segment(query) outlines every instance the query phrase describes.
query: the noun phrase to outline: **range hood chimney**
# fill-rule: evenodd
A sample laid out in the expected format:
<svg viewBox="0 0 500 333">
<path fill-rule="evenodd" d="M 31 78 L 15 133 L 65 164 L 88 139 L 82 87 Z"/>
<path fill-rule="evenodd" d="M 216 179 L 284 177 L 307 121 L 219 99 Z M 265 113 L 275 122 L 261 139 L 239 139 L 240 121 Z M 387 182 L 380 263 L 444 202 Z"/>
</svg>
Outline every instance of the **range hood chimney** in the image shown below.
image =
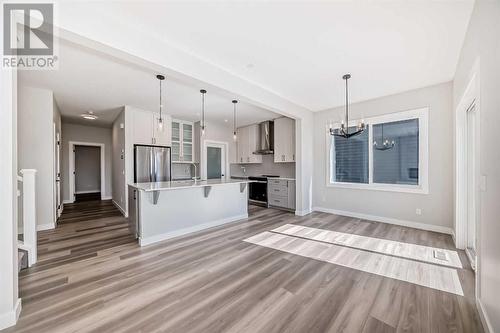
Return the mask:
<svg viewBox="0 0 500 333">
<path fill-rule="evenodd" d="M 259 124 L 259 145 L 257 151 L 254 152 L 254 154 L 261 155 L 274 154 L 274 121 L 266 121 Z"/>
</svg>

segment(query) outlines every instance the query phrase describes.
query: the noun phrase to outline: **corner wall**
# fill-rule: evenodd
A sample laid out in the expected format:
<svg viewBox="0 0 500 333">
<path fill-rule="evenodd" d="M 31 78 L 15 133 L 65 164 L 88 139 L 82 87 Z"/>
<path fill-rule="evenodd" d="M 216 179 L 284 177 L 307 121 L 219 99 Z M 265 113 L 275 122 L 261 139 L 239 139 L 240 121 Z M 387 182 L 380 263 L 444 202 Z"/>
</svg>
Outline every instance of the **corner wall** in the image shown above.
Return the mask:
<svg viewBox="0 0 500 333">
<path fill-rule="evenodd" d="M 499 203 L 500 195 L 500 150 L 498 146 L 498 140 L 500 117 L 500 1 L 476 0 L 461 54 L 453 84 L 454 110 L 455 110 L 471 78 L 471 72 L 476 62 L 479 61 L 480 93 L 479 109 L 480 117 L 480 174 L 485 177 L 486 189 L 480 193 L 480 219 L 477 230 L 478 244 L 478 296 L 479 311 L 491 332 L 500 332 L 500 303 L 498 299 L 500 292 L 500 243 L 498 239 L 500 232 L 500 207 Z"/>
<path fill-rule="evenodd" d="M 329 121 L 341 119 L 344 111 L 343 107 L 324 111 L 314 114 L 314 181 L 313 206 L 326 211 L 353 213 L 371 219 L 395 223 L 400 222 L 417 227 L 425 227 L 429 229 L 444 232 L 451 232 L 453 224 L 453 195 L 452 188 L 453 181 L 452 174 L 453 164 L 452 153 L 453 149 L 452 106 L 452 86 L 450 82 L 438 85 L 424 88 L 354 104 L 350 106 L 350 114 L 352 119 L 356 119 L 420 108 L 429 106 L 429 194 L 418 194 L 358 189 L 334 188 L 326 186 L 326 126 Z M 416 215 L 416 208 L 422 209 L 422 215 Z"/>
</svg>

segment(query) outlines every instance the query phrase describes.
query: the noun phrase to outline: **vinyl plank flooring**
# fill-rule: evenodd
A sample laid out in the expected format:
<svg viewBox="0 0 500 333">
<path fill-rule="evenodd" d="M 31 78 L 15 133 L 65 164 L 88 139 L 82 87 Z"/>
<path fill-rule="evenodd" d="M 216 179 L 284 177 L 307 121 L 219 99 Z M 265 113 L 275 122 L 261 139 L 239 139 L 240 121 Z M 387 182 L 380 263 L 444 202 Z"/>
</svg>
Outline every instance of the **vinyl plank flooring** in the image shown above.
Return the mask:
<svg viewBox="0 0 500 333">
<path fill-rule="evenodd" d="M 434 247 L 455 251 L 451 236 L 324 213 L 313 213 L 302 218 L 283 211 L 250 206 L 248 218 L 239 222 L 213 228 L 141 248 L 128 232 L 127 221 L 110 201 L 88 201 L 66 205 L 56 229 L 39 232 L 39 263 L 19 274 L 19 287 L 23 308 L 18 324 L 4 332 L 205 332 L 432 332 L 450 331 L 461 332 L 483 332 L 474 303 L 474 275 L 462 251 L 458 251 L 462 267 L 456 267 L 459 282 L 463 289 L 462 296 L 363 271 L 348 266 L 366 264 L 364 255 L 344 256 L 351 248 L 329 243 L 332 239 L 324 235 L 350 234 L 358 251 L 375 250 L 386 241 L 417 245 L 409 248 Z M 275 243 L 281 247 L 291 246 L 307 256 L 303 256 L 243 241 L 281 227 L 286 229 L 288 224 L 309 230 L 303 236 L 314 244 L 304 245 L 302 238 L 280 239 Z M 383 260 L 379 263 L 396 273 L 407 268 Z M 340 257 L 344 266 L 322 260 L 326 254 Z M 400 251 L 395 254 L 414 257 L 424 253 Z M 314 228 L 330 232 L 323 233 L 306 228 Z M 366 244 L 363 237 L 376 240 Z M 311 257 L 316 253 L 321 253 L 319 260 Z"/>
</svg>

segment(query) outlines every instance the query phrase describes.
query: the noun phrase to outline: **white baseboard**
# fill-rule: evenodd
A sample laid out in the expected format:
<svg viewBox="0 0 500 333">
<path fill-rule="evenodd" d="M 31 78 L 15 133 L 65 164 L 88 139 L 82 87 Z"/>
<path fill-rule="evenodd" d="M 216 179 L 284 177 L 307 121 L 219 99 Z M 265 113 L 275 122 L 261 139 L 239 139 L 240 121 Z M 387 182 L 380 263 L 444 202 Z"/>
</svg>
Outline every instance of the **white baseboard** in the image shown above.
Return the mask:
<svg viewBox="0 0 500 333">
<path fill-rule="evenodd" d="M 55 229 L 56 225 L 55 223 L 48 223 L 50 224 L 45 224 L 37 225 L 36 227 L 37 231 L 39 231 Z"/>
<path fill-rule="evenodd" d="M 313 212 L 312 211 L 311 209 L 307 209 L 303 210 L 297 210 L 295 211 L 295 215 L 300 216 L 304 216 L 309 214 Z"/>
<path fill-rule="evenodd" d="M 114 200 L 113 201 L 111 197 L 112 202 L 120 211 L 125 217 L 128 217 L 124 209 Z"/>
<path fill-rule="evenodd" d="M 69 204 L 74 203 L 74 200 L 64 199 L 63 202 L 63 204 Z"/>
<path fill-rule="evenodd" d="M 476 306 L 484 329 L 486 333 L 494 333 L 494 331 L 488 316 L 479 298 L 476 298 Z"/>
<path fill-rule="evenodd" d="M 112 196 L 103 196 L 102 195 L 101 200 L 112 200 Z"/>
<path fill-rule="evenodd" d="M 339 210 L 321 207 L 314 207 L 313 210 L 315 211 L 356 218 L 384 223 L 397 225 L 419 229 L 428 231 L 432 231 L 451 235 L 453 232 L 452 228 L 421 223 L 418 222 L 402 220 L 398 219 L 365 214 L 353 212 Z"/>
<path fill-rule="evenodd" d="M 236 222 L 240 220 L 248 218 L 248 214 L 239 215 L 230 217 L 219 220 L 213 221 L 198 225 L 178 230 L 171 232 L 149 237 L 139 238 L 139 242 L 140 246 L 144 246 L 176 237 L 199 231 L 210 228 L 229 223 Z"/>
<path fill-rule="evenodd" d="M 76 194 L 80 194 L 95 193 L 99 193 L 101 192 L 100 189 L 96 189 L 98 190 L 94 190 L 80 191 L 74 193 Z"/>
<path fill-rule="evenodd" d="M 22 299 L 18 298 L 15 306 L 11 311 L 1 314 L 0 315 L 0 330 L 2 330 L 8 327 L 14 326 L 17 322 L 18 319 L 21 312 L 22 305 L 21 304 L 21 300 Z"/>
</svg>

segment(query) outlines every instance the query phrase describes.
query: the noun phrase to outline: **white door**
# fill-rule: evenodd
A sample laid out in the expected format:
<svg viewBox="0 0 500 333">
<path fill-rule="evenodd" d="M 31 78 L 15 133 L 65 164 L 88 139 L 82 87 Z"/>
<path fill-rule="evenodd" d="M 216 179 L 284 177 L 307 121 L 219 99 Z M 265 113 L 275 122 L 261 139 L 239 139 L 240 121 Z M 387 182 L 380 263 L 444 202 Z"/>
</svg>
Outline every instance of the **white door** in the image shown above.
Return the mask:
<svg viewBox="0 0 500 333">
<path fill-rule="evenodd" d="M 476 251 L 476 201 L 477 195 L 476 176 L 476 128 L 475 130 L 476 122 L 475 104 L 472 104 L 467 111 L 466 118 L 467 121 L 466 126 L 466 147 L 467 169 L 466 173 L 467 179 L 466 183 L 467 187 L 467 243 L 466 252 L 471 262 L 472 267 L 475 267 Z"/>
<path fill-rule="evenodd" d="M 226 177 L 226 145 L 217 143 L 207 143 L 206 148 L 205 154 L 206 158 L 206 179 L 218 179 Z"/>
</svg>

